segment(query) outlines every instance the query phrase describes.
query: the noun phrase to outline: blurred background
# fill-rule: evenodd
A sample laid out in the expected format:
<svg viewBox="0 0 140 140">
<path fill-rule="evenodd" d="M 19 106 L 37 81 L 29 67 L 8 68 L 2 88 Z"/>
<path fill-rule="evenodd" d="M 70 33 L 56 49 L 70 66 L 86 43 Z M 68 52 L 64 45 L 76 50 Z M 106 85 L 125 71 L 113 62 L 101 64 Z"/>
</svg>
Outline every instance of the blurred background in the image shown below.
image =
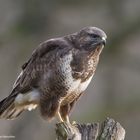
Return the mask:
<svg viewBox="0 0 140 140">
<path fill-rule="evenodd" d="M 140 0 L 85 0 L 26 0 L 1 0 L 0 3 L 0 80 L 0 99 L 2 99 L 9 94 L 13 84 L 21 69 L 20 68 L 23 63 L 29 58 L 33 50 L 42 42 L 47 39 L 61 36 L 75 32 L 86 26 L 96 26 L 104 30 L 108 36 L 107 45 L 104 49 L 94 78 L 80 101 L 75 108 L 70 119 L 81 123 L 94 122 L 101 122 L 107 117 L 111 117 L 120 122 L 126 130 L 126 140 L 138 140 L 140 136 L 139 129 L 140 131 L 140 44 Z M 0 120 L 0 136 L 7 135 L 11 135 L 15 136 L 15 140 L 23 140 L 27 139 L 34 140 L 55 140 L 55 127 L 56 119 L 50 123 L 43 120 L 39 115 L 39 111 L 35 109 L 35 111 L 23 113 L 18 119 L 11 121 Z"/>
</svg>

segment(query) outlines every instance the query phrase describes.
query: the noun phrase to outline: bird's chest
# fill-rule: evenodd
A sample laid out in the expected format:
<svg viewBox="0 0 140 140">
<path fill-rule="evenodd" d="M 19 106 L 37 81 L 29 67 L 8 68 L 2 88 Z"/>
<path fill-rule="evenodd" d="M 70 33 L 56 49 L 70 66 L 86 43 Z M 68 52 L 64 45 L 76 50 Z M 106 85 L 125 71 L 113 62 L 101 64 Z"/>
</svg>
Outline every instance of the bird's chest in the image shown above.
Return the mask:
<svg viewBox="0 0 140 140">
<path fill-rule="evenodd" d="M 68 100 L 71 98 L 73 98 L 85 90 L 90 82 L 93 75 L 93 62 L 91 61 L 86 62 L 86 61 L 83 63 L 87 63 L 89 64 L 85 65 L 79 61 L 79 63 L 73 59 L 73 57 L 72 53 L 70 53 L 60 58 L 59 56 L 58 58 L 53 66 L 44 76 L 44 84 L 40 84 L 43 85 L 44 85 L 43 88 L 46 92 L 47 94 L 51 94 L 52 97 L 55 94 L 62 96 L 61 97 L 69 98 Z M 72 62 L 76 62 L 73 66 Z M 47 84 L 47 88 L 46 86 Z M 81 65 L 78 65 L 79 64 Z"/>
<path fill-rule="evenodd" d="M 92 79 L 93 75 L 92 75 L 85 81 L 81 81 L 78 87 L 78 92 L 80 93 L 84 91 L 85 91 Z"/>
<path fill-rule="evenodd" d="M 73 82 L 75 86 L 77 83 L 77 87 L 76 85 L 75 90 L 71 90 L 71 92 L 70 92 L 63 98 L 62 99 L 62 103 L 60 104 L 64 105 L 68 103 L 70 103 L 74 101 L 76 99 L 78 99 L 82 92 L 85 91 L 91 81 L 91 80 L 93 76 L 93 74 L 89 79 L 83 82 L 79 81 L 75 81 Z"/>
<path fill-rule="evenodd" d="M 73 58 L 71 53 L 70 53 L 66 55 L 61 58 L 59 56 L 55 63 L 53 69 L 52 67 L 49 73 L 48 71 L 44 77 L 45 84 L 43 85 L 47 85 L 49 90 L 50 92 L 51 90 L 51 94 L 56 93 L 61 94 L 61 96 L 65 96 L 67 94 L 72 92 L 76 90 L 80 83 L 80 80 L 74 79 L 72 75 L 72 70 L 71 65 L 70 65 Z"/>
<path fill-rule="evenodd" d="M 73 61 L 72 65 L 71 63 L 72 69 L 72 75 L 74 79 L 81 79 L 82 82 L 88 81 L 89 78 L 94 75 L 96 68 L 96 67 L 98 63 L 98 59 L 96 58 L 97 59 L 91 58 L 87 58 L 83 60 L 80 59 L 79 61 L 77 60 L 78 61 Z"/>
<path fill-rule="evenodd" d="M 81 93 L 85 91 L 89 84 L 90 83 L 95 71 L 97 63 L 97 60 L 95 63 L 94 59 L 91 59 L 87 61 L 82 61 L 76 62 L 76 61 L 72 63 L 71 64 L 71 73 L 69 78 L 67 79 L 70 80 L 71 78 L 71 81 L 69 85 L 69 90 L 67 91 L 69 91 L 67 95 L 63 98 L 63 102 L 62 103 L 63 105 L 74 101 L 74 100 L 78 98 Z"/>
<path fill-rule="evenodd" d="M 59 87 L 65 91 L 65 92 L 70 93 L 74 91 L 81 92 L 83 92 L 87 87 L 89 83 L 90 82 L 96 68 L 97 62 L 97 58 L 95 62 L 94 59 L 83 59 L 82 57 L 74 59 L 72 53 L 70 53 L 57 60 L 57 64 L 55 68 L 54 67 L 53 77 L 53 81 L 51 81 L 56 83 L 52 85 L 57 85 L 57 87 Z"/>
<path fill-rule="evenodd" d="M 79 71 L 76 71 L 76 69 L 73 69 L 72 65 L 72 61 L 74 61 L 72 55 L 68 55 L 66 56 L 62 59 L 60 61 L 61 65 L 58 66 L 56 70 L 55 79 L 58 83 L 59 84 L 62 86 L 64 86 L 64 89 L 66 89 L 68 93 L 71 93 L 75 91 L 78 93 L 80 93 L 84 91 L 87 87 L 91 80 L 93 76 L 94 70 L 94 61 L 92 59 L 88 61 L 84 61 L 84 63 L 81 63 L 81 61 L 79 61 L 79 66 L 78 66 L 78 62 L 76 67 L 82 67 Z M 74 76 L 74 72 L 75 74 L 79 74 L 79 78 L 75 78 Z M 80 66 L 81 65 L 83 66 Z"/>
</svg>

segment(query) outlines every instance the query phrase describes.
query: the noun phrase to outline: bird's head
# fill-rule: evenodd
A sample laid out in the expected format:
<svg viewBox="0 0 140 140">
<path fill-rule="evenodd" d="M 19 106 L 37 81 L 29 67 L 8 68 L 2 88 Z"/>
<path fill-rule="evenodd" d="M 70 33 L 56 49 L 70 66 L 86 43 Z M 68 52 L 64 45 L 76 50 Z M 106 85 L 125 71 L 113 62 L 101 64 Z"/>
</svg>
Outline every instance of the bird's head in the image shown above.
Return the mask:
<svg viewBox="0 0 140 140">
<path fill-rule="evenodd" d="M 100 53 L 105 45 L 106 44 L 106 40 L 107 36 L 104 31 L 96 27 L 87 27 L 85 28 L 84 28 L 77 33 L 75 37 L 76 37 L 76 43 L 79 49 L 83 49 L 87 51 L 93 52 L 94 51 L 98 51 Z"/>
</svg>

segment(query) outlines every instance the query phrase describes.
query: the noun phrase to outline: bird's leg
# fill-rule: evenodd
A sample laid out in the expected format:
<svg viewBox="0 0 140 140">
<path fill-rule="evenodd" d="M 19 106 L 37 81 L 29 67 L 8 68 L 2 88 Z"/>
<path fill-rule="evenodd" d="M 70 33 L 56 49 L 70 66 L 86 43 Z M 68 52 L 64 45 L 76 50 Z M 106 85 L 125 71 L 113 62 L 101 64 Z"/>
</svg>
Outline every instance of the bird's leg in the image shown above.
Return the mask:
<svg viewBox="0 0 140 140">
<path fill-rule="evenodd" d="M 70 104 L 66 104 L 66 105 L 60 107 L 60 114 L 64 122 L 65 122 L 70 125 L 71 124 L 69 118 L 69 116 Z"/>
<path fill-rule="evenodd" d="M 69 116 L 67 114 L 65 117 L 65 121 L 69 124 L 71 124 L 70 121 Z"/>
<path fill-rule="evenodd" d="M 64 121 L 61 116 L 60 112 L 58 110 L 57 115 L 57 116 L 60 122 L 64 122 Z"/>
<path fill-rule="evenodd" d="M 70 124 L 69 116 L 67 115 L 64 117 L 63 118 L 58 110 L 57 115 L 57 116 L 60 122 L 65 122 L 69 124 Z"/>
</svg>

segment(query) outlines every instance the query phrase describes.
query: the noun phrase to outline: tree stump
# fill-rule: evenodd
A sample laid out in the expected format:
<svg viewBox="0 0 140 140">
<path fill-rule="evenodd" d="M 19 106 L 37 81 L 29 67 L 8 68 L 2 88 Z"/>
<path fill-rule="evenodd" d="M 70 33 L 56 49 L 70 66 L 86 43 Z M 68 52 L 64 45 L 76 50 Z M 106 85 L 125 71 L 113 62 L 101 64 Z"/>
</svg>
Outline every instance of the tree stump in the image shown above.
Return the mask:
<svg viewBox="0 0 140 140">
<path fill-rule="evenodd" d="M 71 124 L 64 123 L 60 123 L 56 124 L 56 130 L 57 140 L 124 140 L 125 136 L 125 131 L 123 127 L 119 123 L 114 120 L 110 118 L 107 118 L 105 121 L 100 124 L 98 123 L 80 124 L 74 123 L 76 124 L 71 125 Z"/>
</svg>

